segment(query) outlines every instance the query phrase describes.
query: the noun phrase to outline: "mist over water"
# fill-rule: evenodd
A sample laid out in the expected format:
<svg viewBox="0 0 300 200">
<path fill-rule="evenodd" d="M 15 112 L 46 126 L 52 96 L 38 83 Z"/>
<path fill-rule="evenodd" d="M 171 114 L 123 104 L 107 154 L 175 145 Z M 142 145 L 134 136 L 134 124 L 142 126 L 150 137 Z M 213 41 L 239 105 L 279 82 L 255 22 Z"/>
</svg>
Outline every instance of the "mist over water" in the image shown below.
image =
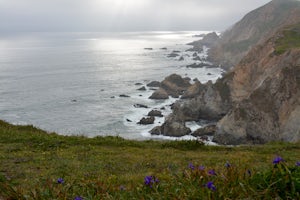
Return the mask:
<svg viewBox="0 0 300 200">
<path fill-rule="evenodd" d="M 175 73 L 192 78 L 197 78 L 202 82 L 217 79 L 221 73 L 221 69 L 188 69 L 185 65 L 194 63 L 189 55 L 193 52 L 184 52 L 190 47 L 184 44 L 198 39 L 191 36 L 202 32 L 131 32 L 127 33 L 36 33 L 18 34 L 11 36 L 0 36 L 0 119 L 17 124 L 30 124 L 49 131 L 54 131 L 60 134 L 69 135 L 74 134 L 92 137 L 100 135 L 118 135 L 125 138 L 136 139 L 144 139 L 148 137 L 147 131 L 155 125 L 143 126 L 136 125 L 137 120 L 143 117 L 150 110 L 134 108 L 133 105 L 137 103 L 147 105 L 152 108 L 159 108 L 172 102 L 172 100 L 162 101 L 156 101 L 148 99 L 153 91 L 137 91 L 140 86 L 134 85 L 139 82 L 144 85 L 154 80 L 161 81 L 170 74 Z M 178 58 L 167 58 L 167 54 L 174 50 L 181 51 L 181 55 L 185 56 L 185 61 L 178 61 Z M 128 94 L 131 98 L 120 98 L 121 94 Z M 159 119 L 156 123 L 162 123 L 164 119 Z M 132 123 L 126 122 L 130 117 Z M 148 50 L 144 48 L 153 48 L 153 50 Z M 168 50 L 160 49 L 164 47 Z"/>
</svg>

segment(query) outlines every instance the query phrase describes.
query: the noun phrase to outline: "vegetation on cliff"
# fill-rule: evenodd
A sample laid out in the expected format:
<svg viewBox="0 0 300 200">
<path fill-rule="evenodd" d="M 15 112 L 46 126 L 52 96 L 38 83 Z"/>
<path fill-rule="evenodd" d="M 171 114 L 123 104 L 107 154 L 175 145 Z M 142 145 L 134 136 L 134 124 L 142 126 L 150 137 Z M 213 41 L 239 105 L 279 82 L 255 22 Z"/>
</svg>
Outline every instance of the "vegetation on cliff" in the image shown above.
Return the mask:
<svg viewBox="0 0 300 200">
<path fill-rule="evenodd" d="M 295 48 L 300 48 L 300 24 L 299 24 L 292 26 L 282 31 L 282 36 L 276 40 L 275 53 L 278 54 L 282 54 L 288 50 Z"/>
<path fill-rule="evenodd" d="M 93 138 L 60 136 L 54 133 L 50 134 L 30 126 L 16 126 L 0 121 L 0 199 L 151 199 L 243 199 L 247 198 L 258 199 L 272 199 L 276 198 L 289 199 L 300 199 L 300 181 L 300 156 L 300 144 L 274 143 L 263 146 L 242 146 L 238 147 L 206 146 L 196 141 L 177 141 L 173 142 L 161 141 L 130 141 L 117 137 L 99 137 Z"/>
</svg>

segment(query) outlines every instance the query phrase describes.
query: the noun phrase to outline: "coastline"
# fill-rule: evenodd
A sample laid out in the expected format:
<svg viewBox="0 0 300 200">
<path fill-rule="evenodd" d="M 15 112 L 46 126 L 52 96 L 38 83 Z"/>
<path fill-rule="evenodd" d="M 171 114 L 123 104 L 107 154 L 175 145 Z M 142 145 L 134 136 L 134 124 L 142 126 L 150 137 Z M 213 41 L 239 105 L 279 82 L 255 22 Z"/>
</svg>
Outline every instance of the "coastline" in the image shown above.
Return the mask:
<svg viewBox="0 0 300 200">
<path fill-rule="evenodd" d="M 210 121 L 204 122 L 190 121 L 185 123 L 186 127 L 192 130 L 191 134 L 188 135 L 178 136 L 156 134 L 152 134 L 151 130 L 158 126 L 164 124 L 165 120 L 172 112 L 172 105 L 176 102 L 182 100 L 182 95 L 177 96 L 173 97 L 170 93 L 173 88 L 167 88 L 167 97 L 161 97 L 159 96 L 154 98 L 154 101 L 157 102 L 154 106 L 142 105 L 145 108 L 132 108 L 132 110 L 137 110 L 131 114 L 124 117 L 124 123 L 128 126 L 136 126 L 135 123 L 139 123 L 138 121 L 143 119 L 144 120 L 150 119 L 147 113 L 157 110 L 158 112 L 162 112 L 163 116 L 154 118 L 154 122 L 149 123 L 152 125 L 143 124 L 139 126 L 147 127 L 147 130 L 145 130 L 141 133 L 145 139 L 175 140 L 199 140 L 207 144 L 211 145 L 215 145 L 217 144 L 212 142 L 212 137 L 205 135 L 199 136 L 193 135 L 194 132 L 212 123 Z M 217 66 L 213 66 L 207 58 L 208 57 L 207 53 L 209 48 L 215 41 L 215 37 L 218 37 L 215 32 L 210 32 L 212 33 L 202 34 L 202 37 L 197 37 L 198 40 L 187 44 L 187 45 L 192 46 L 181 52 L 182 51 L 171 50 L 171 54 L 167 54 L 167 57 L 176 58 L 181 58 L 192 57 L 194 61 L 192 65 L 197 66 L 192 68 L 205 69 L 207 74 L 209 76 L 214 75 L 209 72 L 214 69 L 221 69 Z M 151 87 L 151 82 L 145 83 L 137 83 L 138 87 L 143 88 L 141 89 L 147 91 L 146 95 L 151 99 L 153 95 L 160 91 L 162 86 L 168 77 L 176 75 L 177 74 L 171 74 L 162 81 L 152 80 L 158 83 L 158 87 Z M 191 87 L 196 84 L 200 81 L 196 78 L 193 79 L 186 74 L 184 77 L 178 76 L 179 79 L 185 79 L 189 83 Z M 213 84 L 218 78 L 211 78 L 213 79 L 205 81 L 201 80 L 201 83 L 206 84 L 206 82 L 212 81 Z M 191 64 L 186 64 L 184 67 L 188 70 Z M 220 70 L 220 74 L 216 77 L 220 78 L 224 71 Z M 176 85 L 176 81 L 172 83 L 171 79 L 169 85 Z M 146 48 L 146 50 L 154 50 L 151 48 Z M 182 90 L 189 90 L 186 88 Z M 142 111 L 144 113 L 141 115 Z"/>
<path fill-rule="evenodd" d="M 211 75 L 207 75 L 206 68 L 185 68 L 189 64 L 194 63 L 193 56 L 187 57 L 193 53 L 184 51 L 191 47 L 185 44 L 196 39 L 189 33 L 160 33 L 153 32 L 142 34 L 133 33 L 120 37 L 116 33 L 113 38 L 99 36 L 95 33 L 91 34 L 76 34 L 64 39 L 68 34 L 44 34 L 37 39 L 25 37 L 8 40 L 6 53 L 0 58 L 0 62 L 5 63 L 6 68 L 2 66 L 0 84 L 4 86 L 0 90 L 2 98 L 0 104 L 2 119 L 17 124 L 32 124 L 45 130 L 67 135 L 77 134 L 92 137 L 100 135 L 118 135 L 128 139 L 145 139 L 140 133 L 145 132 L 146 128 L 138 128 L 125 126 L 127 115 L 143 115 L 147 114 L 134 107 L 135 104 L 143 104 L 155 107 L 155 101 L 148 98 L 152 90 L 140 91 L 136 89 L 143 87 L 134 84 L 139 83 L 145 85 L 154 80 L 162 81 L 165 77 L 172 73 L 177 73 L 184 77 L 188 76 L 193 79 L 197 77 L 205 82 L 209 79 L 216 79 L 221 73 L 214 69 L 208 69 Z M 186 59 L 179 61 L 179 57 L 167 57 L 174 51 L 180 51 L 180 55 L 186 56 Z M 120 98 L 123 93 L 132 98 Z M 114 42 L 112 46 L 107 46 L 110 42 Z M 145 50 L 148 46 L 151 50 Z M 136 119 L 136 123 L 141 119 Z"/>
</svg>

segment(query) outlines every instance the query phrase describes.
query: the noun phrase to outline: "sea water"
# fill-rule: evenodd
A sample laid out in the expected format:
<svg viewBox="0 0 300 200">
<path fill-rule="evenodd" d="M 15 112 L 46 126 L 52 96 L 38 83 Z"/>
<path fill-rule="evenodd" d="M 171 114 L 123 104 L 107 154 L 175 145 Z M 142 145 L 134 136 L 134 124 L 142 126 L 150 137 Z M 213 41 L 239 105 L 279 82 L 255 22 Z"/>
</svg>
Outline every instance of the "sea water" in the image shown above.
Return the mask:
<svg viewBox="0 0 300 200">
<path fill-rule="evenodd" d="M 185 51 L 192 47 L 185 44 L 198 39 L 192 36 L 206 32 L 196 31 L 198 32 L 137 32 L 115 33 L 24 33 L 0 35 L 0 118 L 14 124 L 31 124 L 47 131 L 65 135 L 82 135 L 90 137 L 110 135 L 139 140 L 153 138 L 148 132 L 154 127 L 163 123 L 164 118 L 157 118 L 154 125 L 138 125 L 137 122 L 151 110 L 164 107 L 163 114 L 166 115 L 171 112 L 170 105 L 177 99 L 159 100 L 150 100 L 149 97 L 153 91 L 149 88 L 145 91 L 136 90 L 154 80 L 161 81 L 170 74 L 176 73 L 184 77 L 196 78 L 204 83 L 210 80 L 214 81 L 221 75 L 222 70 L 218 68 L 201 68 L 197 69 L 185 68 L 189 64 L 196 63 L 192 59 L 193 52 Z M 179 55 L 184 57 L 184 61 L 179 61 L 179 57 L 171 58 L 166 56 L 175 50 L 180 51 Z M 149 106 L 149 108 L 134 108 L 136 103 Z M 130 97 L 125 98 L 119 96 L 123 94 Z M 204 52 L 199 56 L 206 56 Z M 188 123 L 193 126 L 198 124 Z"/>
</svg>

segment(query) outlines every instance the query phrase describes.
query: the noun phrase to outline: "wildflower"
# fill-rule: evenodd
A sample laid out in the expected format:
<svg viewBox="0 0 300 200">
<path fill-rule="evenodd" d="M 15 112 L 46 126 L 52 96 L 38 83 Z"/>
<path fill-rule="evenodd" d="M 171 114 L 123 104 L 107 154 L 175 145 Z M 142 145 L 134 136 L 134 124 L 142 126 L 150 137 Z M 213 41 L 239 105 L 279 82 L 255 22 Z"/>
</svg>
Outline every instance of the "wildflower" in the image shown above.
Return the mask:
<svg viewBox="0 0 300 200">
<path fill-rule="evenodd" d="M 212 181 L 209 181 L 205 186 L 209 189 L 213 191 L 216 191 L 216 188 Z"/>
<path fill-rule="evenodd" d="M 279 164 L 280 162 L 284 162 L 283 158 L 279 156 L 278 156 L 274 158 L 273 163 L 274 164 Z"/>
<path fill-rule="evenodd" d="M 248 168 L 247 172 L 250 177 L 252 174 L 251 170 L 249 169 Z"/>
<path fill-rule="evenodd" d="M 63 184 L 64 183 L 64 179 L 62 178 L 58 178 L 57 181 L 58 184 Z"/>
<path fill-rule="evenodd" d="M 217 175 L 214 169 L 211 170 L 210 171 L 209 169 L 208 174 L 212 176 L 216 176 Z"/>
<path fill-rule="evenodd" d="M 299 167 L 300 167 L 300 161 L 298 161 L 297 163 L 296 161 L 296 166 Z"/>
<path fill-rule="evenodd" d="M 119 189 L 121 190 L 119 191 L 123 191 L 126 190 L 126 187 L 122 185 L 121 185 Z"/>
<path fill-rule="evenodd" d="M 196 169 L 195 168 L 195 166 L 191 163 L 189 163 L 188 167 L 192 170 Z"/>
<path fill-rule="evenodd" d="M 201 171 L 204 171 L 205 169 L 205 167 L 201 165 L 202 166 L 200 166 L 197 168 Z"/>
<path fill-rule="evenodd" d="M 231 166 L 231 164 L 227 161 L 225 164 L 225 166 L 226 168 L 230 168 Z"/>
<path fill-rule="evenodd" d="M 151 189 L 153 185 L 154 184 L 159 182 L 159 180 L 154 176 L 146 176 L 144 179 L 144 183 L 145 185 L 150 187 Z"/>
<path fill-rule="evenodd" d="M 79 196 L 78 196 L 73 199 L 75 200 L 83 200 L 83 198 Z"/>
</svg>

